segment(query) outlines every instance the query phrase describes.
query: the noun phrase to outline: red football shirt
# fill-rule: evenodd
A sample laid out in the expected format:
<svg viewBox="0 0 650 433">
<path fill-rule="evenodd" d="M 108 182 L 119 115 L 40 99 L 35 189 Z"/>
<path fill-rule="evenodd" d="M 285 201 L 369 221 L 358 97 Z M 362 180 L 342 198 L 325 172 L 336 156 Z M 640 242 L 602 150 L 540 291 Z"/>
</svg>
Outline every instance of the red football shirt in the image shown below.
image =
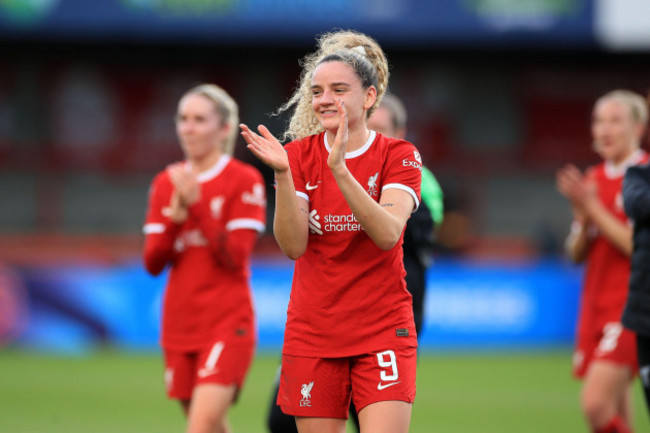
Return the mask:
<svg viewBox="0 0 650 433">
<path fill-rule="evenodd" d="M 327 163 L 330 148 L 325 133 L 292 142 L 286 145 L 297 195 L 309 201 L 309 222 L 310 230 L 306 252 L 296 261 L 289 305 L 283 353 L 296 356 L 333 357 L 351 356 L 381 349 L 417 346 L 412 307 L 412 297 L 406 289 L 402 250 L 402 238 L 390 251 L 383 251 L 364 233 L 340 191 Z M 346 154 L 346 164 L 351 173 L 374 200 L 379 201 L 382 191 L 391 188 L 401 189 L 412 196 L 416 207 L 419 203 L 421 175 L 421 158 L 415 147 L 407 141 L 393 139 L 371 132 L 369 139 L 362 148 Z"/>
<path fill-rule="evenodd" d="M 189 218 L 182 224 L 174 224 L 168 217 L 173 185 L 166 171 L 159 173 L 153 181 L 144 231 L 146 235 L 144 259 L 147 269 L 156 275 L 169 263 L 171 269 L 164 299 L 161 342 L 164 348 L 179 350 L 195 350 L 233 332 L 239 335 L 247 334 L 254 338 L 254 316 L 249 285 L 249 259 L 256 232 L 264 232 L 266 200 L 262 176 L 254 167 L 225 155 L 212 168 L 198 176 L 201 190 L 201 200 L 189 208 Z M 246 242 L 251 247 L 241 250 L 236 249 Z M 241 259 L 233 259 L 239 254 Z"/>
<path fill-rule="evenodd" d="M 582 315 L 593 316 L 593 320 L 619 321 L 627 298 L 630 269 L 630 259 L 604 237 L 594 225 L 588 228 L 592 237 L 586 261 L 585 277 L 582 298 Z M 587 175 L 596 182 L 599 197 L 603 205 L 622 222 L 629 223 L 624 211 L 622 196 L 622 184 L 625 172 L 628 167 L 648 162 L 648 155 L 640 150 L 617 168 L 610 163 L 605 162 L 593 167 L 588 170 Z"/>
</svg>

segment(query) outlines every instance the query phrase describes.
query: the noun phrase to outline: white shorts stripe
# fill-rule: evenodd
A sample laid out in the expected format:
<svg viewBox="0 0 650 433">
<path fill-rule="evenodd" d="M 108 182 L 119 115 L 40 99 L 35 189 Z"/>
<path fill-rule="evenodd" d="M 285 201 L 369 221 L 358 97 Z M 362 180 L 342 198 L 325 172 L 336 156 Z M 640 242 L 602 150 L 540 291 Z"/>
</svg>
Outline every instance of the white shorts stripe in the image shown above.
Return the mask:
<svg viewBox="0 0 650 433">
<path fill-rule="evenodd" d="M 205 369 L 214 369 L 220 356 L 225 345 L 223 341 L 219 341 L 213 346 L 207 359 L 205 365 Z"/>
</svg>

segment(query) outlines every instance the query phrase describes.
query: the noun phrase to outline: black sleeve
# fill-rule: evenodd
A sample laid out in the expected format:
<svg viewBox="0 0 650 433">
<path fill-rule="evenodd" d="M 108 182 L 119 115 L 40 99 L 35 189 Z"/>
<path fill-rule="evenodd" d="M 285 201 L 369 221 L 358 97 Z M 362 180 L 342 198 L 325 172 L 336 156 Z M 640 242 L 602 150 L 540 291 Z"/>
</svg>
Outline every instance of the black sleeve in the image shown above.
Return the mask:
<svg viewBox="0 0 650 433">
<path fill-rule="evenodd" d="M 431 256 L 433 245 L 433 235 L 434 223 L 430 212 L 424 201 L 422 200 L 417 210 L 413 212 L 407 222 L 404 237 L 403 249 L 405 254 L 413 254 L 421 261 L 424 266 L 428 265 L 430 254 Z"/>
<path fill-rule="evenodd" d="M 623 195 L 624 207 L 627 215 L 636 222 L 644 222 L 650 220 L 650 165 L 644 166 L 632 167 L 628 169 L 624 178 L 623 187 Z"/>
</svg>

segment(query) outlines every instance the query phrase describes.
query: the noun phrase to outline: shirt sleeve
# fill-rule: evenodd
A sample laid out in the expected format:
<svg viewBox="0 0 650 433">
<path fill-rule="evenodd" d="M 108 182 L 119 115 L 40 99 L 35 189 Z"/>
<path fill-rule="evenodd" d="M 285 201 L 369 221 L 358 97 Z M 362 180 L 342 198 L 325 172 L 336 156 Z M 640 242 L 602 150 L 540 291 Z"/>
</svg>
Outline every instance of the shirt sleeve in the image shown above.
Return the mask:
<svg viewBox="0 0 650 433">
<path fill-rule="evenodd" d="M 165 187 L 163 175 L 159 175 L 153 181 L 149 191 L 149 200 L 145 222 L 143 229 L 145 236 L 145 241 L 143 257 L 145 267 L 149 273 L 157 276 L 174 257 L 174 244 L 176 237 L 182 225 L 174 223 L 170 220 L 169 216 L 165 214 L 168 209 L 171 189 Z"/>
<path fill-rule="evenodd" d="M 414 201 L 414 211 L 418 208 L 420 200 L 422 162 L 420 155 L 414 145 L 404 140 L 400 140 L 392 144 L 388 156 L 384 173 L 382 177 L 384 180 L 382 188 L 382 192 L 387 189 L 399 189 L 404 191 L 411 195 Z"/>
<path fill-rule="evenodd" d="M 266 197 L 266 192 L 262 176 L 257 170 L 253 169 L 244 177 L 242 177 L 236 188 L 232 198 L 228 199 L 231 203 L 230 207 L 226 210 L 226 216 L 225 227 L 226 231 L 232 231 L 240 229 L 250 229 L 262 233 L 265 231 L 266 207 L 267 202 Z"/>
<path fill-rule="evenodd" d="M 190 215 L 195 219 L 201 231 L 208 242 L 208 246 L 214 258 L 225 267 L 232 268 L 238 268 L 245 265 L 252 251 L 258 232 L 264 232 L 265 228 L 266 204 L 266 196 L 261 174 L 254 172 L 254 174 L 239 176 L 233 180 L 236 184 L 226 199 L 224 212 L 225 216 L 223 223 L 211 217 L 208 201 L 200 201 L 189 208 Z"/>
</svg>

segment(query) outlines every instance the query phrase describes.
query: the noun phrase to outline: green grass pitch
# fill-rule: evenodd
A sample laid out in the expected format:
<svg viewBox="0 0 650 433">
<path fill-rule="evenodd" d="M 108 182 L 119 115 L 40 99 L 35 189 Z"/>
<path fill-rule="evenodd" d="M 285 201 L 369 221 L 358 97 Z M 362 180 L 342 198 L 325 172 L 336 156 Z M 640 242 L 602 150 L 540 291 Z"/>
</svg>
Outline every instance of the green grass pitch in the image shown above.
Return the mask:
<svg viewBox="0 0 650 433">
<path fill-rule="evenodd" d="M 109 351 L 99 351 L 87 356 L 74 357 L 37 354 L 7 349 L 0 351 L 0 432 L 23 433 L 76 433 L 183 432 L 184 423 L 179 407 L 164 397 L 161 360 L 157 353 L 137 354 Z M 570 378 L 570 354 L 567 350 L 546 353 L 454 354 L 422 354 L 419 363 L 416 401 L 413 408 L 411 432 L 479 433 L 540 432 L 587 432 L 578 405 L 579 383 Z M 265 419 L 270 397 L 270 389 L 279 358 L 279 354 L 258 354 L 238 403 L 231 412 L 231 423 L 236 433 L 265 433 Z M 637 432 L 650 431 L 639 385 L 635 384 L 635 427 Z"/>
</svg>

